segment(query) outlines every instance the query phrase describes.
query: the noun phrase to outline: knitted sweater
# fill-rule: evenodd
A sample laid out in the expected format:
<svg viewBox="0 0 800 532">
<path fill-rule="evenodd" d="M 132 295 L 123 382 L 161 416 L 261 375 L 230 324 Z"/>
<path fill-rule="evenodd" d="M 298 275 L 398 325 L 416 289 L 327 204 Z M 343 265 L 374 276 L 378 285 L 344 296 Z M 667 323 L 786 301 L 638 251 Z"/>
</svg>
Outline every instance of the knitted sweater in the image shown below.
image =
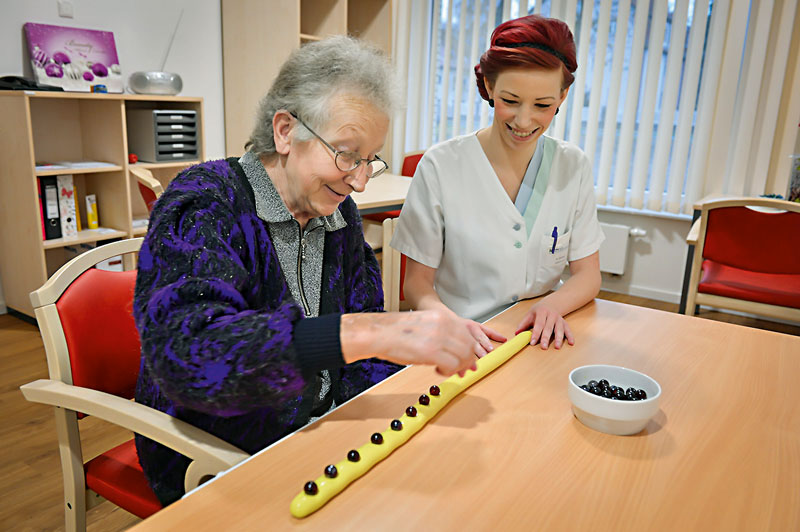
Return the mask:
<svg viewBox="0 0 800 532">
<path fill-rule="evenodd" d="M 325 234 L 319 318 L 304 318 L 302 308 L 291 296 L 270 237 L 268 224 L 257 216 L 253 191 L 236 159 L 210 161 L 185 170 L 170 183 L 151 213 L 149 230 L 140 251 L 134 301 L 134 317 L 141 337 L 142 357 L 135 399 L 209 432 L 252 454 L 306 424 L 310 418 L 318 370 L 332 369 L 332 395 L 338 405 L 397 371 L 399 366 L 373 358 L 344 366 L 339 343 L 340 314 L 381 310 L 383 305 L 380 271 L 375 256 L 363 239 L 360 216 L 354 203 L 349 197 L 338 207 L 348 226 Z M 140 462 L 151 486 L 164 505 L 181 497 L 188 458 L 137 434 L 136 444 Z"/>
</svg>

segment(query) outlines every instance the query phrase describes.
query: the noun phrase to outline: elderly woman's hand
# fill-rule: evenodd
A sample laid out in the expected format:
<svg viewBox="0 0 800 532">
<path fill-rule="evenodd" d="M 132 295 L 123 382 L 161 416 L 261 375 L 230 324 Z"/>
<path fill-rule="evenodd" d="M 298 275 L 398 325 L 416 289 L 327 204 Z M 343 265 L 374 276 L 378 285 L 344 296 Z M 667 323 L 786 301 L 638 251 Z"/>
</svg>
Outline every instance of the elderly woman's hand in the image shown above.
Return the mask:
<svg viewBox="0 0 800 532">
<path fill-rule="evenodd" d="M 400 364 L 423 364 L 435 366 L 439 373 L 446 376 L 456 373 L 463 374 L 468 369 L 476 369 L 475 363 L 476 339 L 461 319 L 450 311 L 434 310 L 395 313 L 381 313 L 347 314 L 342 316 L 340 334 L 343 357 L 347 363 L 370 357 L 376 357 Z"/>
</svg>

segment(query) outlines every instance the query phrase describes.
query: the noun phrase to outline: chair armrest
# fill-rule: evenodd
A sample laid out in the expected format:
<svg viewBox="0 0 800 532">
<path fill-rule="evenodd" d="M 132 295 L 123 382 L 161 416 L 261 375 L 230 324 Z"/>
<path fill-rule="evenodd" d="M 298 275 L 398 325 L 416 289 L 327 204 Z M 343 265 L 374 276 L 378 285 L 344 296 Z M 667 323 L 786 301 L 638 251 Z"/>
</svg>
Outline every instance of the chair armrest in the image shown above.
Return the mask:
<svg viewBox="0 0 800 532">
<path fill-rule="evenodd" d="M 199 463 L 204 471 L 220 472 L 228 469 L 250 456 L 250 455 L 217 437 L 172 416 L 144 405 L 110 394 L 92 389 L 69 385 L 59 381 L 48 379 L 41 379 L 19 387 L 28 401 L 40 403 L 85 413 L 113 423 L 158 442 L 178 452 Z"/>
<path fill-rule="evenodd" d="M 688 234 L 687 235 L 686 240 L 687 244 L 692 245 L 697 245 L 697 241 L 699 236 L 700 218 L 697 218 L 692 225 Z"/>
</svg>

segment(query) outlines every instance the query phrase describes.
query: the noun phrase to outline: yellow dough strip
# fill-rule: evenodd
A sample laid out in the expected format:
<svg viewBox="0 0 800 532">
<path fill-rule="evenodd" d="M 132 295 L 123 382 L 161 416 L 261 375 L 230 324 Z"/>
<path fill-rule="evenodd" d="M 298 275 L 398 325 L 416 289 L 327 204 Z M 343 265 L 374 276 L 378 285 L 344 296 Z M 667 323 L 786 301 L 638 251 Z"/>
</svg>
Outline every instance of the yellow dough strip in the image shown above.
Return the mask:
<svg viewBox="0 0 800 532">
<path fill-rule="evenodd" d="M 409 416 L 408 412 L 398 419 L 403 427 L 399 430 L 388 429 L 380 434 L 383 443 L 368 443 L 357 449 L 360 459 L 355 462 L 346 459 L 334 464 L 337 475 L 332 479 L 324 474 L 315 480 L 316 494 L 308 494 L 304 488 L 292 501 L 290 507 L 291 514 L 298 518 L 306 517 L 323 506 L 352 482 L 366 473 L 376 464 L 382 460 L 407 441 L 455 397 L 504 363 L 527 345 L 531 338 L 531 331 L 525 331 L 498 347 L 476 362 L 477 371 L 468 370 L 463 378 L 454 374 L 439 385 L 440 395 L 429 394 L 429 404 L 424 405 L 419 402 L 412 406 L 416 411 L 416 416 Z"/>
</svg>

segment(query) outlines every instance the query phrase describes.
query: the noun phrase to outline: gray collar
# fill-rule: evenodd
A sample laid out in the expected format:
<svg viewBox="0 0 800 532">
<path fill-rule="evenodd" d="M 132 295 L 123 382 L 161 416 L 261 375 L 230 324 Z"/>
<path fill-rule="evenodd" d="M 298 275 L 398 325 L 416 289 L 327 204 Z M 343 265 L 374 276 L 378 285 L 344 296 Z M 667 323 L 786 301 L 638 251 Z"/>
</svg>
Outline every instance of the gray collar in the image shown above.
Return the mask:
<svg viewBox="0 0 800 532">
<path fill-rule="evenodd" d="M 293 217 L 283 201 L 257 155 L 248 151 L 238 160 L 253 190 L 255 198 L 257 215 L 266 222 L 275 223 L 293 220 Z M 321 225 L 329 232 L 344 228 L 348 225 L 338 208 L 332 215 L 319 217 L 311 219 L 306 229 L 309 230 Z"/>
</svg>

